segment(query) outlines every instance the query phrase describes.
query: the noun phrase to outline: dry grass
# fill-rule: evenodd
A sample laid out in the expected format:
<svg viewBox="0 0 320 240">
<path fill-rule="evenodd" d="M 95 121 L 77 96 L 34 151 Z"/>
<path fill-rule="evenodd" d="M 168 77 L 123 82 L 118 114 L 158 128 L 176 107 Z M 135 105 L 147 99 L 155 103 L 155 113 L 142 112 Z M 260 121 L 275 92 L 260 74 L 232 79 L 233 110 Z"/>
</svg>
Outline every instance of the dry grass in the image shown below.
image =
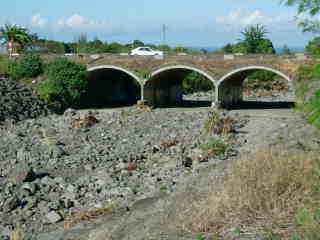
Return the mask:
<svg viewBox="0 0 320 240">
<path fill-rule="evenodd" d="M 11 232 L 11 234 L 10 239 L 13 240 L 25 240 L 25 236 L 24 232 L 20 229 L 19 228 Z"/>
<path fill-rule="evenodd" d="M 183 210 L 178 218 L 179 225 L 185 230 L 195 232 L 208 232 L 221 235 L 224 235 L 233 229 L 239 229 L 243 232 L 259 233 L 268 236 L 273 240 L 275 235 L 280 239 L 308 239 L 313 240 L 320 239 L 320 157 L 319 152 L 307 152 L 291 153 L 283 150 L 275 149 L 271 149 L 263 152 L 259 152 L 254 155 L 244 157 L 233 165 L 223 182 L 220 190 L 211 192 L 204 199 L 198 200 L 189 205 Z"/>
<path fill-rule="evenodd" d="M 136 108 L 142 112 L 152 112 L 152 107 L 147 105 L 142 101 L 139 101 L 135 106 Z"/>
<path fill-rule="evenodd" d="M 95 116 L 91 115 L 87 115 L 81 118 L 73 119 L 71 124 L 72 128 L 73 128 L 77 129 L 90 127 L 98 123 L 99 123 L 99 121 Z"/>
<path fill-rule="evenodd" d="M 160 145 L 162 147 L 160 148 L 167 149 L 177 145 L 179 142 L 179 140 L 175 139 L 170 139 L 166 140 L 161 141 Z"/>
<path fill-rule="evenodd" d="M 79 223 L 83 221 L 91 221 L 96 219 L 99 217 L 112 213 L 115 207 L 114 205 L 112 205 L 102 208 L 92 209 L 84 210 L 69 216 L 65 218 L 64 223 L 64 229 L 70 229 Z"/>
<path fill-rule="evenodd" d="M 205 129 L 208 134 L 214 133 L 215 134 L 219 134 L 225 135 L 234 131 L 236 122 L 236 120 L 230 117 L 226 116 L 222 116 L 219 112 L 215 111 L 210 111 L 209 114 L 208 118 L 205 123 Z"/>
</svg>

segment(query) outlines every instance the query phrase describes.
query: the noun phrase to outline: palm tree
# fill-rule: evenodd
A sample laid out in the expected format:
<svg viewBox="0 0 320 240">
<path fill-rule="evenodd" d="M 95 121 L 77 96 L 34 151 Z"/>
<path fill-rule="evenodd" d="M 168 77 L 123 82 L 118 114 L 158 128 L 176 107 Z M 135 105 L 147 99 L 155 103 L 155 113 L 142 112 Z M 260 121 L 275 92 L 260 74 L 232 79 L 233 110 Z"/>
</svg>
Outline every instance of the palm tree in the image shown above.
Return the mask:
<svg viewBox="0 0 320 240">
<path fill-rule="evenodd" d="M 13 48 L 12 52 L 23 50 L 31 43 L 35 41 L 37 37 L 35 34 L 31 34 L 28 29 L 16 25 L 6 24 L 5 23 L 4 27 L 0 27 L 0 40 L 1 40 L 6 44 L 10 44 Z"/>
<path fill-rule="evenodd" d="M 250 53 L 257 53 L 257 51 L 258 47 L 262 40 L 266 39 L 266 35 L 268 32 L 264 26 L 258 24 L 254 26 L 250 26 L 244 29 L 241 33 L 243 36 L 243 42 L 247 45 L 249 54 Z"/>
</svg>

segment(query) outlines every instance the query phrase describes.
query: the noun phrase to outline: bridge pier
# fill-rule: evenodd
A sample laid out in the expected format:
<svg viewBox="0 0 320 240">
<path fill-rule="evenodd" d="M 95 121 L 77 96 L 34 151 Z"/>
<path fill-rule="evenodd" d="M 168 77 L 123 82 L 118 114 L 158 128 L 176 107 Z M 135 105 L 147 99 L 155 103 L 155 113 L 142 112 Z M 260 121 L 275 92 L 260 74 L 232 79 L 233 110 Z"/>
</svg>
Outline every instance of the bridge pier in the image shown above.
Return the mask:
<svg viewBox="0 0 320 240">
<path fill-rule="evenodd" d="M 221 107 L 228 107 L 237 104 L 243 100 L 243 85 L 242 87 L 243 80 L 241 76 L 240 76 L 230 81 L 227 80 L 218 85 L 217 90 L 217 102 L 220 103 Z"/>
</svg>

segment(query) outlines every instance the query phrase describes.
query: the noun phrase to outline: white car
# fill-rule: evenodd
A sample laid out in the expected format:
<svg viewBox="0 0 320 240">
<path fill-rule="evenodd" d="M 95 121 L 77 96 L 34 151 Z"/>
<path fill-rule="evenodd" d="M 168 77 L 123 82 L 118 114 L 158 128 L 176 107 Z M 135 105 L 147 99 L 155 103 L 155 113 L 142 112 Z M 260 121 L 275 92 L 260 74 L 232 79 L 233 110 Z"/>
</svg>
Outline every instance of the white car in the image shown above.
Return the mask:
<svg viewBox="0 0 320 240">
<path fill-rule="evenodd" d="M 154 50 L 149 47 L 139 47 L 135 49 L 133 49 L 130 53 L 130 55 L 137 56 L 163 56 L 163 52 L 162 51 L 158 51 Z"/>
</svg>

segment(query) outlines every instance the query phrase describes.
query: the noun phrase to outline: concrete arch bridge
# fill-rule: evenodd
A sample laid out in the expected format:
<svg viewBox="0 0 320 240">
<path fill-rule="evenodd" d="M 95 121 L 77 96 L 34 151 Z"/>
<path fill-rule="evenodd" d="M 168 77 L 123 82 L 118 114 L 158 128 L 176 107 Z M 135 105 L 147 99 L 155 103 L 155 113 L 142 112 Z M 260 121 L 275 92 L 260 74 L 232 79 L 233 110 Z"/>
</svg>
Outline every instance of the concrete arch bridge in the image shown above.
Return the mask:
<svg viewBox="0 0 320 240">
<path fill-rule="evenodd" d="M 295 56 L 287 57 L 272 55 L 247 55 L 242 56 L 226 55 L 209 56 L 203 55 L 169 56 L 162 59 L 150 57 L 139 57 L 112 55 L 98 55 L 94 60 L 88 56 L 82 57 L 81 62 L 87 65 L 90 80 L 89 82 L 99 81 L 101 83 L 98 88 L 95 88 L 93 95 L 107 98 L 112 96 L 113 100 L 134 103 L 140 100 L 152 105 L 167 104 L 174 103 L 182 90 L 182 80 L 191 72 L 197 72 L 202 75 L 210 81 L 215 93 L 212 99 L 212 104 L 228 105 L 237 103 L 241 101 L 243 96 L 243 83 L 247 76 L 253 72 L 259 70 L 264 70 L 272 72 L 287 80 L 291 87 L 297 75 L 297 71 L 300 66 L 312 60 Z"/>
</svg>

